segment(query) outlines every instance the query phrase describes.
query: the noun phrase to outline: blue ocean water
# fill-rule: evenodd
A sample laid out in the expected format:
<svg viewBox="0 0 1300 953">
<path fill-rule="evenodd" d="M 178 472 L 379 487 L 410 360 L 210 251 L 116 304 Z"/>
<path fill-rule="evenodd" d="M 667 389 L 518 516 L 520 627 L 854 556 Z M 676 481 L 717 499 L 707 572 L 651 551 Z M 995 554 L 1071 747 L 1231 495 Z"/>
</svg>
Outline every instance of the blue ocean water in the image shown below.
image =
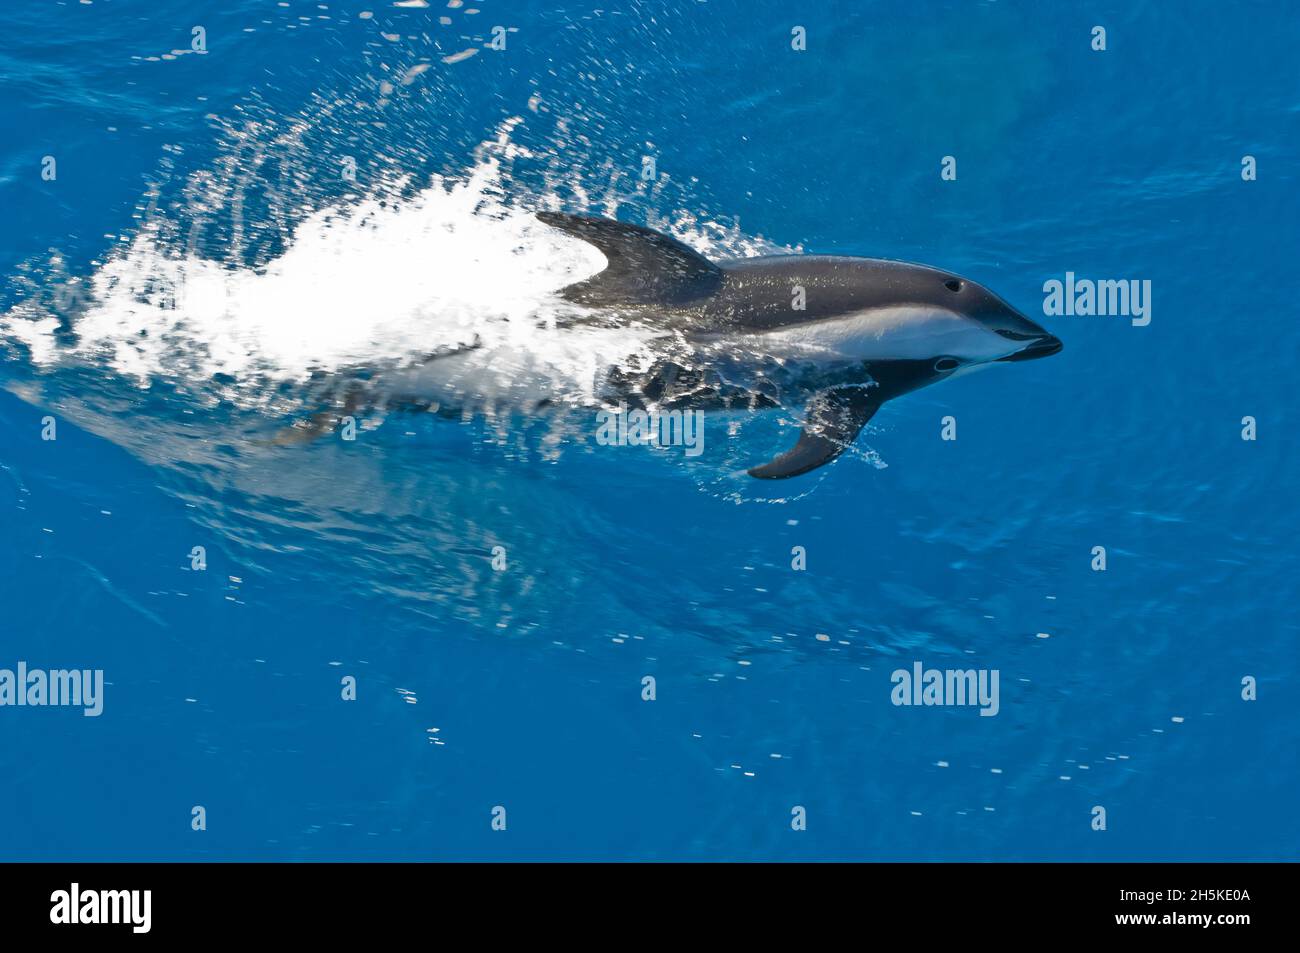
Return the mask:
<svg viewBox="0 0 1300 953">
<path fill-rule="evenodd" d="M 1293 392 L 1300 82 L 1294 4 L 830 2 L 443 3 L 69 2 L 0 9 L 0 288 L 0 666 L 103 669 L 103 714 L 90 719 L 74 708 L 0 707 L 0 857 L 6 859 L 1161 860 L 1297 858 L 1296 403 Z M 517 331 L 561 250 L 527 222 L 536 207 L 599 212 L 660 226 L 718 257 L 787 249 L 925 261 L 985 284 L 1063 339 L 1062 354 L 949 381 L 887 404 L 840 462 L 774 488 L 740 472 L 793 442 L 788 414 L 710 415 L 704 454 L 597 445 L 589 410 L 524 416 L 503 403 L 457 419 L 395 412 L 367 416 L 357 438 L 269 448 L 265 438 L 310 407 L 311 375 L 500 333 L 471 386 L 502 393 L 531 373 L 577 376 L 590 352 Z M 892 704 L 892 672 L 914 666 L 998 670 L 1000 711 Z M 1043 314 L 1044 283 L 1064 276 L 1150 281 L 1150 319 Z"/>
</svg>

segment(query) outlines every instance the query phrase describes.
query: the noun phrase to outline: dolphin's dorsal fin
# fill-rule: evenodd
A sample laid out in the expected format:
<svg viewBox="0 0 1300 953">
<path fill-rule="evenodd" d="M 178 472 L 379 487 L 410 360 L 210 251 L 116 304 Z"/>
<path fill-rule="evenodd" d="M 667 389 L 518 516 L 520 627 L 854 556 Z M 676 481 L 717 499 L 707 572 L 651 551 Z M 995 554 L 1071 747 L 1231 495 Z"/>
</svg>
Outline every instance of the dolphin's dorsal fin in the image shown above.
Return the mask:
<svg viewBox="0 0 1300 953">
<path fill-rule="evenodd" d="M 842 386 L 817 393 L 809 402 L 800 438 L 792 449 L 767 463 L 749 470 L 749 475 L 762 479 L 781 479 L 801 475 L 832 461 L 852 443 L 862 428 L 884 402 L 878 395 L 880 387 Z"/>
<path fill-rule="evenodd" d="M 537 219 L 595 246 L 609 260 L 606 268 L 590 278 L 564 288 L 559 294 L 567 300 L 589 307 L 607 307 L 653 305 L 686 305 L 717 290 L 722 280 L 721 269 L 680 241 L 651 229 L 610 219 L 553 212 L 539 212 Z"/>
</svg>

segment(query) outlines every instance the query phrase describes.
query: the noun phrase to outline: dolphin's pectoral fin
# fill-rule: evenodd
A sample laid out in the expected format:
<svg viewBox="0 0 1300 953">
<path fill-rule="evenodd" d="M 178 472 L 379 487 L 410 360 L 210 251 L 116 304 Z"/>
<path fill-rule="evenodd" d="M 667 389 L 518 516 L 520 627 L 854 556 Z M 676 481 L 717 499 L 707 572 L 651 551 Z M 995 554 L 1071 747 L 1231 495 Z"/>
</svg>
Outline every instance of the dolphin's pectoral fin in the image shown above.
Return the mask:
<svg viewBox="0 0 1300 953">
<path fill-rule="evenodd" d="M 568 301 L 594 308 L 646 305 L 681 305 L 714 293 L 722 282 L 722 270 L 682 242 L 654 230 L 609 219 L 552 212 L 539 212 L 536 217 L 543 223 L 589 243 L 601 251 L 608 261 L 607 267 L 592 277 L 562 289 L 559 294 Z"/>
<path fill-rule="evenodd" d="M 843 386 L 820 392 L 808 403 L 804 425 L 799 439 L 793 448 L 769 462 L 748 471 L 751 476 L 762 479 L 783 479 L 804 474 L 834 460 L 853 442 L 862 428 L 884 402 L 877 395 L 879 387 Z"/>
</svg>

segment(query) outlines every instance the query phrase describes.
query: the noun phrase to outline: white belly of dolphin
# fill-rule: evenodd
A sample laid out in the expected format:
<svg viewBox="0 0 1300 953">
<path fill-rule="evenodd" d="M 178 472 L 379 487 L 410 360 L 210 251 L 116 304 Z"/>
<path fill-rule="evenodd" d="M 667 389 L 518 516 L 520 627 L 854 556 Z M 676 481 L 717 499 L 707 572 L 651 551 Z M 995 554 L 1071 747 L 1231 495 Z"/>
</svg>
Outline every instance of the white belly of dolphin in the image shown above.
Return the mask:
<svg viewBox="0 0 1300 953">
<path fill-rule="evenodd" d="M 990 360 L 1015 351 L 1015 343 L 1005 339 L 958 313 L 947 310 L 904 306 L 864 311 L 842 317 L 811 322 L 753 335 L 761 349 L 778 356 L 805 356 L 823 355 L 829 358 L 849 360 L 906 360 L 951 356 L 969 360 Z"/>
</svg>

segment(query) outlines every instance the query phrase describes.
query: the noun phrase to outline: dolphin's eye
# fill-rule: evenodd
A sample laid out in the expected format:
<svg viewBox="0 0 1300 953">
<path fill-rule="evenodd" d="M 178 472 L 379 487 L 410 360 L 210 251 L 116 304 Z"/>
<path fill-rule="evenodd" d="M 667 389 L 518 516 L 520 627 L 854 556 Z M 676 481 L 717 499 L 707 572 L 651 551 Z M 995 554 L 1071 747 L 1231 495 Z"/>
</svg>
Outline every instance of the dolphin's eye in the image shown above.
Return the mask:
<svg viewBox="0 0 1300 953">
<path fill-rule="evenodd" d="M 953 292 L 959 292 L 963 286 L 963 281 L 953 278 L 955 279 L 949 279 L 944 282 L 946 288 Z"/>
<path fill-rule="evenodd" d="M 956 359 L 949 357 L 941 357 L 934 363 L 934 369 L 939 372 L 948 372 L 954 370 L 958 367 L 959 363 Z"/>
</svg>

